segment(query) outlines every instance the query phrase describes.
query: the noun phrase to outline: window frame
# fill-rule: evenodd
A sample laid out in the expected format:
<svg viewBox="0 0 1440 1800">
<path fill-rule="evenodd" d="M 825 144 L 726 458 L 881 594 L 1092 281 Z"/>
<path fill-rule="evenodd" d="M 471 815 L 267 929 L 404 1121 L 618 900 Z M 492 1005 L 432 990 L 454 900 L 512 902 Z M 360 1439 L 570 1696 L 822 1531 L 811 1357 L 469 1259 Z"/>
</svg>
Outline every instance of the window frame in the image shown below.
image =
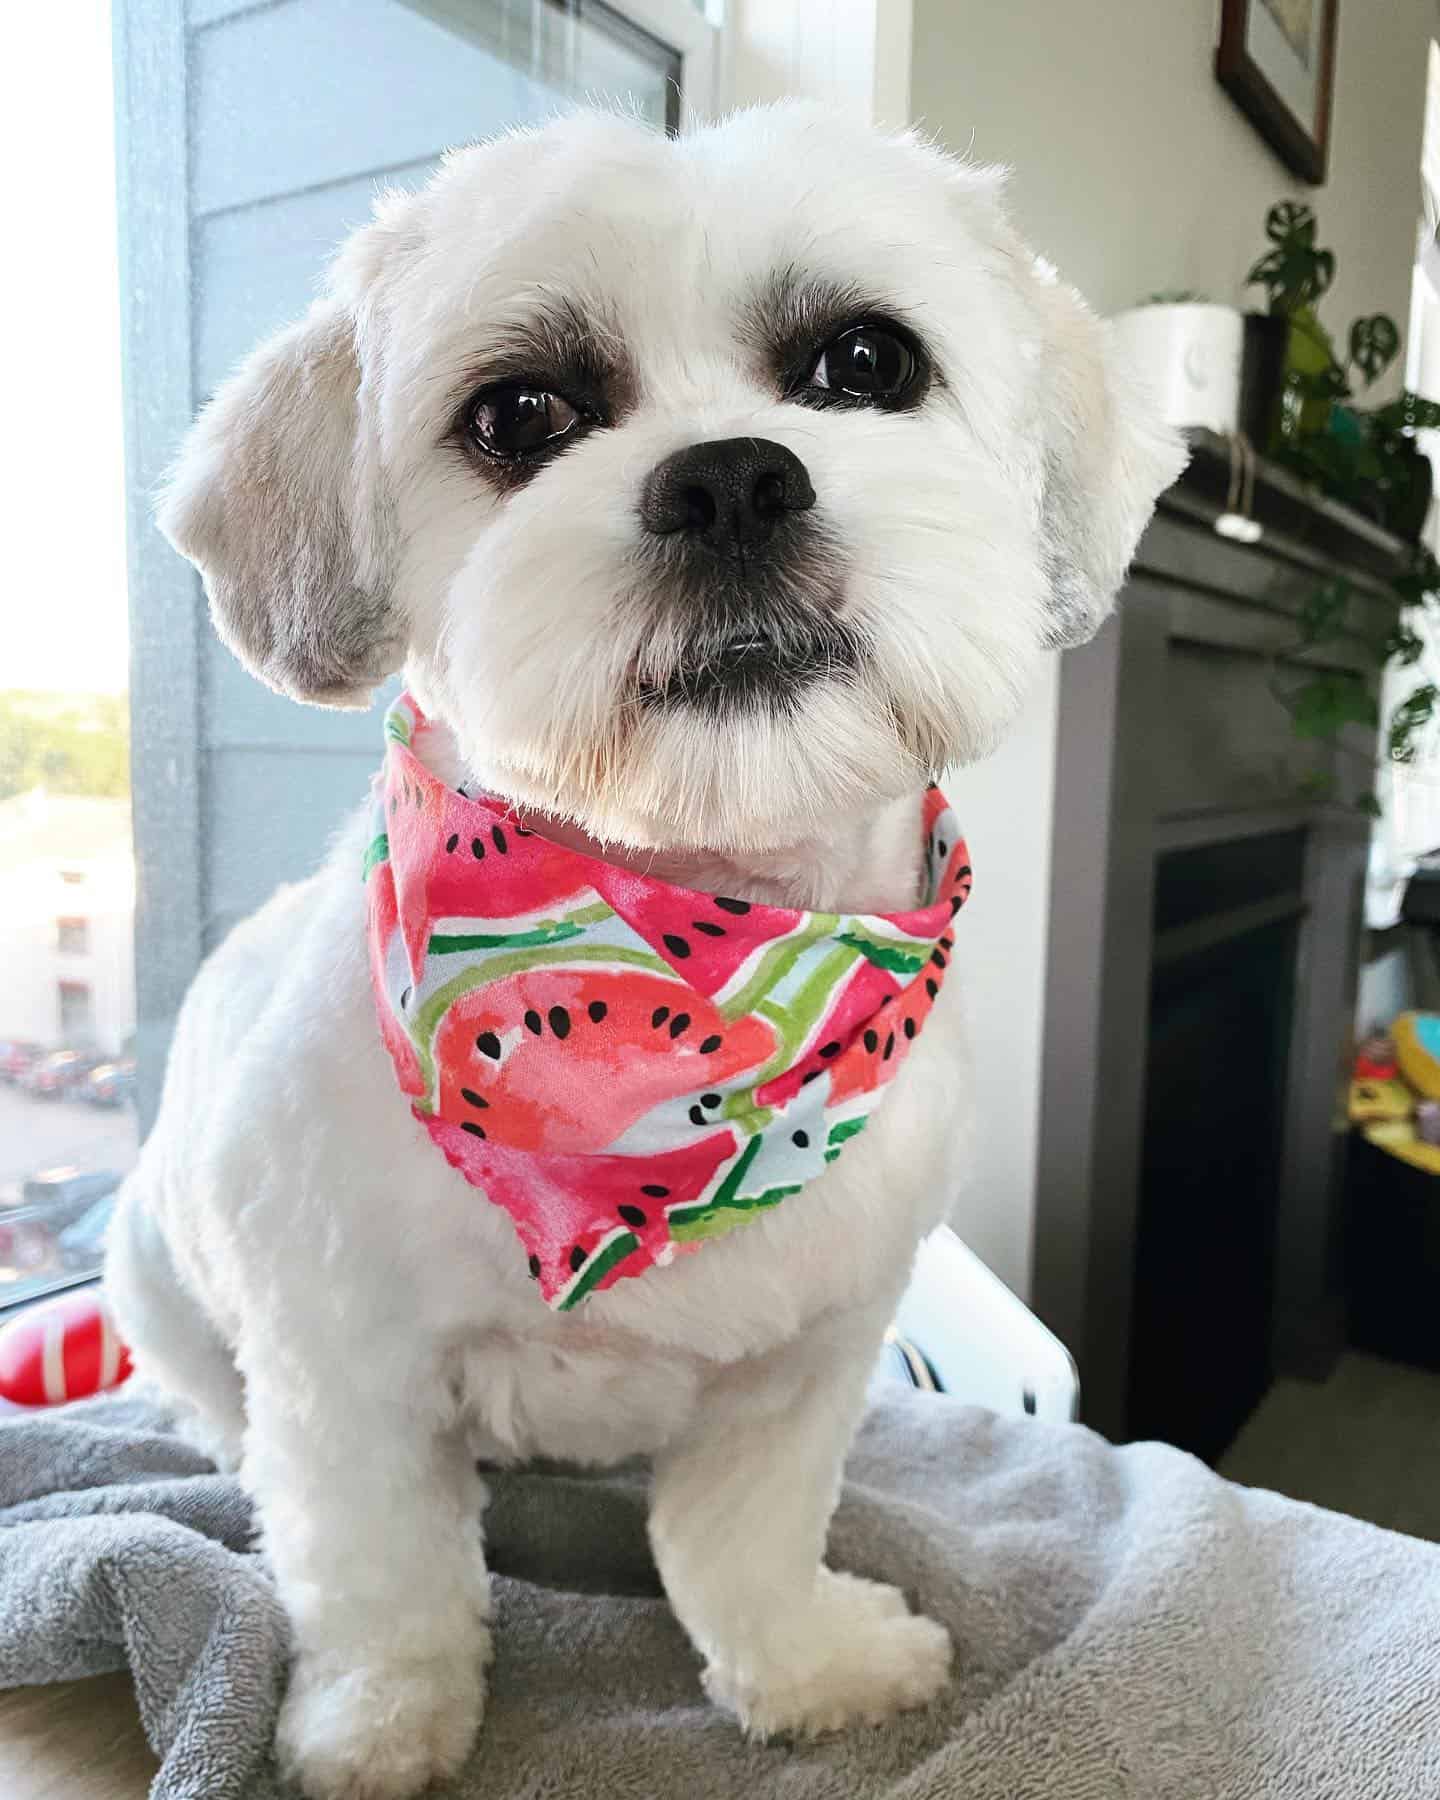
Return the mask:
<svg viewBox="0 0 1440 1800">
<path fill-rule="evenodd" d="M 65 914 L 55 917 L 56 931 L 55 954 L 62 956 L 89 956 L 92 952 L 90 929 L 91 919 L 86 915 Z"/>
</svg>

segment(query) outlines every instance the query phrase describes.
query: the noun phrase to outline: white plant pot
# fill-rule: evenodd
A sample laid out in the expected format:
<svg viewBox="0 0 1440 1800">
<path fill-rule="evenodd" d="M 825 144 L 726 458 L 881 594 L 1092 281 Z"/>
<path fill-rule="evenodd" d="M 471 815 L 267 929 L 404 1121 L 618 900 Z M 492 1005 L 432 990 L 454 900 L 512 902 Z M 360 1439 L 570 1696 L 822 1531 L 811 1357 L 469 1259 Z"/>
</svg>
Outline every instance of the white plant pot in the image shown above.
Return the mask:
<svg viewBox="0 0 1440 1800">
<path fill-rule="evenodd" d="M 1153 304 L 1124 311 L 1113 319 L 1115 335 L 1132 364 L 1158 400 L 1166 422 L 1177 427 L 1202 427 L 1223 435 L 1237 431 L 1244 334 L 1243 316 L 1236 308 L 1210 303 Z"/>
</svg>

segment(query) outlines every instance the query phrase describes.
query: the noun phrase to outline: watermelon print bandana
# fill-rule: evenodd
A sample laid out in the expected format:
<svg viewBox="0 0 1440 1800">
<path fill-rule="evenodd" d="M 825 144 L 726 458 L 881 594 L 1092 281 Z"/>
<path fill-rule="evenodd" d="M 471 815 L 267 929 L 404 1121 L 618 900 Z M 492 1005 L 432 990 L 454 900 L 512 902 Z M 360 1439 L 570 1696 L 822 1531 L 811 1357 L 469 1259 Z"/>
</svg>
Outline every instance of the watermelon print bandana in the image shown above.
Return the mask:
<svg viewBox="0 0 1440 1800">
<path fill-rule="evenodd" d="M 697 892 L 559 846 L 518 823 L 507 802 L 448 789 L 416 754 L 428 723 L 407 695 L 386 714 L 386 763 L 375 785 L 375 827 L 364 859 L 372 978 L 381 1032 L 412 1110 L 451 1165 L 510 1216 L 544 1300 L 558 1311 L 747 1223 L 799 1193 L 862 1129 L 926 1021 L 949 963 L 951 922 L 971 890 L 967 852 L 942 793 L 930 787 L 919 807 L 929 899 L 919 910 L 883 915 L 808 912 Z"/>
</svg>

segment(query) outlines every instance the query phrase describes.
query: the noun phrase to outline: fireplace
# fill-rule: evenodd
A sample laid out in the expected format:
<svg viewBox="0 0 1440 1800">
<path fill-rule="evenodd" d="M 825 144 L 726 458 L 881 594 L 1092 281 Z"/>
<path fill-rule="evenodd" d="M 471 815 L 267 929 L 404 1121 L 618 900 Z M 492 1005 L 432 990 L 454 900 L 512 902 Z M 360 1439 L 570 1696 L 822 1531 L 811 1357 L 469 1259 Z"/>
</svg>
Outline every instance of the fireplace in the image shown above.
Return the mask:
<svg viewBox="0 0 1440 1800">
<path fill-rule="evenodd" d="M 1272 1377 L 1278 1197 L 1297 954 L 1303 912 L 1304 831 L 1289 831 L 1166 853 L 1157 859 L 1137 1214 L 1127 1428 L 1136 1437 L 1160 1436 L 1213 1462 L 1260 1400 Z"/>
<path fill-rule="evenodd" d="M 1294 735 L 1274 690 L 1314 668 L 1347 668 L 1346 651 L 1299 654 L 1294 616 L 1318 584 L 1343 573 L 1362 607 L 1406 552 L 1377 528 L 1262 465 L 1253 500 L 1260 541 L 1242 544 L 1213 529 L 1228 500 L 1228 446 L 1201 433 L 1190 469 L 1162 501 L 1113 618 L 1093 643 L 1065 656 L 1061 674 L 1032 1303 L 1077 1356 L 1085 1420 L 1117 1439 L 1155 1435 L 1214 1459 L 1280 1372 L 1323 1375 L 1344 1340 L 1338 1262 L 1345 1084 L 1351 1047 L 1368 823 L 1350 802 L 1368 785 L 1374 740 L 1357 730 L 1325 763 Z M 1317 771 L 1334 785 L 1317 799 Z"/>
</svg>

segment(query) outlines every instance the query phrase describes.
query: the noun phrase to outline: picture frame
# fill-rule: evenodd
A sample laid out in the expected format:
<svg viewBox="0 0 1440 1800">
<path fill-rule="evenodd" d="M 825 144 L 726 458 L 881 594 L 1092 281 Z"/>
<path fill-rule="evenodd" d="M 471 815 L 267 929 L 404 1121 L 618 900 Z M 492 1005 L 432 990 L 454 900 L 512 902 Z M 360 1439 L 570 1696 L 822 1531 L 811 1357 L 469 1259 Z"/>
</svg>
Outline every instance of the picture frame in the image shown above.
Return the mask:
<svg viewBox="0 0 1440 1800">
<path fill-rule="evenodd" d="M 1323 184 L 1327 173 L 1339 0 L 1223 0 L 1220 36 L 1215 59 L 1215 76 L 1289 169 L 1313 185 Z"/>
</svg>

